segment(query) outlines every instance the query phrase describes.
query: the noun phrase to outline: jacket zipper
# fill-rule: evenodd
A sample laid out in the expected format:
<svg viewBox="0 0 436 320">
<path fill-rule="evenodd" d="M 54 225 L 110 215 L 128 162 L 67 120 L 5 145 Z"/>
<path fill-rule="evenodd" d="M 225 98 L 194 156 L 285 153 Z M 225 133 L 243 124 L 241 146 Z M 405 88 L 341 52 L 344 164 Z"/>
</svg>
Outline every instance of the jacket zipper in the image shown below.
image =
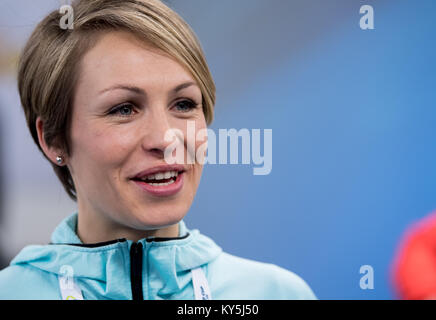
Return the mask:
<svg viewBox="0 0 436 320">
<path fill-rule="evenodd" d="M 132 243 L 130 250 L 130 272 L 131 282 L 132 300 L 143 300 L 142 279 L 142 269 L 143 251 L 143 247 L 142 243 L 138 242 L 139 243 Z"/>
<path fill-rule="evenodd" d="M 142 278 L 143 256 L 143 247 L 142 243 L 138 242 L 133 242 L 130 248 L 130 276 L 131 282 L 132 300 L 143 300 Z M 103 242 L 86 244 L 80 243 L 79 244 L 67 243 L 64 245 L 69 245 L 76 246 L 93 248 L 105 246 L 121 242 L 127 241 L 127 238 L 121 238 L 117 239 Z M 160 242 L 174 240 L 179 240 L 187 238 L 190 235 L 187 232 L 186 235 L 179 237 L 154 237 L 146 238 L 146 242 Z M 56 243 L 51 243 L 50 241 L 49 245 L 56 245 Z"/>
</svg>

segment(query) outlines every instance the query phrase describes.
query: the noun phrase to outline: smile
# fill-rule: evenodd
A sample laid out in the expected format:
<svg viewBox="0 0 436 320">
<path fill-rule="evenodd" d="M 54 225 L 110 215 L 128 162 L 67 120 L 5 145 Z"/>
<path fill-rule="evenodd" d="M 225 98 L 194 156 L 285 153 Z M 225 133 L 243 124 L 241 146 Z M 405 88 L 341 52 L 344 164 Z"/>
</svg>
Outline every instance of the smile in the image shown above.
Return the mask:
<svg viewBox="0 0 436 320">
<path fill-rule="evenodd" d="M 175 182 L 178 176 L 179 172 L 177 171 L 168 171 L 166 172 L 162 172 L 154 174 L 148 175 L 138 180 L 143 181 L 153 186 L 162 186 L 169 185 Z"/>
<path fill-rule="evenodd" d="M 148 175 L 140 178 L 131 179 L 141 190 L 156 196 L 168 196 L 173 195 L 177 193 L 182 189 L 184 181 L 184 171 L 167 171 Z"/>
</svg>

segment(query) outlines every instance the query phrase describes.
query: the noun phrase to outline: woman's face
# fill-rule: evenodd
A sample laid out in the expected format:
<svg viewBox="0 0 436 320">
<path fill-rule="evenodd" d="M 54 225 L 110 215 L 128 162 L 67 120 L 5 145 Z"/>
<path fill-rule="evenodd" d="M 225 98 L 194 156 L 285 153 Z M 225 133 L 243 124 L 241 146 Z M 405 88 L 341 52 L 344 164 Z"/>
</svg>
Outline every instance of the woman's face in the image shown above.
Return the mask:
<svg viewBox="0 0 436 320">
<path fill-rule="evenodd" d="M 98 41 L 84 56 L 80 66 L 80 71 L 73 106 L 71 129 L 71 150 L 68 165 L 74 181 L 78 197 L 79 213 L 101 218 L 137 230 L 145 230 L 156 229 L 175 224 L 184 217 L 191 205 L 201 178 L 202 165 L 198 163 L 186 164 L 188 155 L 187 140 L 187 122 L 192 121 L 195 125 L 196 132 L 207 127 L 202 108 L 202 93 L 191 75 L 179 64 L 159 51 L 148 46 L 127 32 L 110 32 L 101 36 Z M 171 128 L 177 129 L 184 133 L 184 138 L 179 137 L 177 141 L 184 151 L 185 161 L 177 171 L 185 170 L 172 185 L 147 187 L 145 183 L 131 179 L 143 171 L 163 165 L 168 165 L 164 157 L 165 149 L 177 140 L 165 141 L 164 135 Z M 195 151 L 201 145 L 205 141 L 195 141 Z M 174 185 L 179 186 L 178 192 Z"/>
</svg>

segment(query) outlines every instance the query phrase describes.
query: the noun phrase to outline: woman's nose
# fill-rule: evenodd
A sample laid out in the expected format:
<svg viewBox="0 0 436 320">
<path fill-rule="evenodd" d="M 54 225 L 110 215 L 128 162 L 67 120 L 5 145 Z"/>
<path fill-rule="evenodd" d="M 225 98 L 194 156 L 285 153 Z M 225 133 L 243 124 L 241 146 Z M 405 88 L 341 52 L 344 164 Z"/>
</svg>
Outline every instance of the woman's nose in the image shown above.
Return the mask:
<svg viewBox="0 0 436 320">
<path fill-rule="evenodd" d="M 158 156 L 163 158 L 165 150 L 168 147 L 175 141 L 173 140 L 166 140 L 164 136 L 175 136 L 172 134 L 168 134 L 172 129 L 168 113 L 165 110 L 159 111 L 152 110 L 145 117 L 146 119 L 143 124 L 141 129 L 142 135 L 142 148 L 147 152 L 158 155 Z M 180 136 L 176 139 L 180 140 Z"/>
</svg>

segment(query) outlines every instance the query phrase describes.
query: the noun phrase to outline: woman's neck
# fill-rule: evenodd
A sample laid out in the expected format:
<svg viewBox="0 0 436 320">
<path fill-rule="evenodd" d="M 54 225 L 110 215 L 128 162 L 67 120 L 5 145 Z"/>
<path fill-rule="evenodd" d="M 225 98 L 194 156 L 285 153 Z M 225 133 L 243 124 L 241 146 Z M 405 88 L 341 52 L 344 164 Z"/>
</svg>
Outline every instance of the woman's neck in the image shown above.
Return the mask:
<svg viewBox="0 0 436 320">
<path fill-rule="evenodd" d="M 158 229 L 150 230 L 141 230 L 128 227 L 106 219 L 87 214 L 81 214 L 79 210 L 77 228 L 76 232 L 78 236 L 83 243 L 96 243 L 125 238 L 136 242 L 141 239 L 151 237 L 165 237 L 167 238 L 178 237 L 179 233 L 179 225 L 178 223 Z"/>
</svg>

